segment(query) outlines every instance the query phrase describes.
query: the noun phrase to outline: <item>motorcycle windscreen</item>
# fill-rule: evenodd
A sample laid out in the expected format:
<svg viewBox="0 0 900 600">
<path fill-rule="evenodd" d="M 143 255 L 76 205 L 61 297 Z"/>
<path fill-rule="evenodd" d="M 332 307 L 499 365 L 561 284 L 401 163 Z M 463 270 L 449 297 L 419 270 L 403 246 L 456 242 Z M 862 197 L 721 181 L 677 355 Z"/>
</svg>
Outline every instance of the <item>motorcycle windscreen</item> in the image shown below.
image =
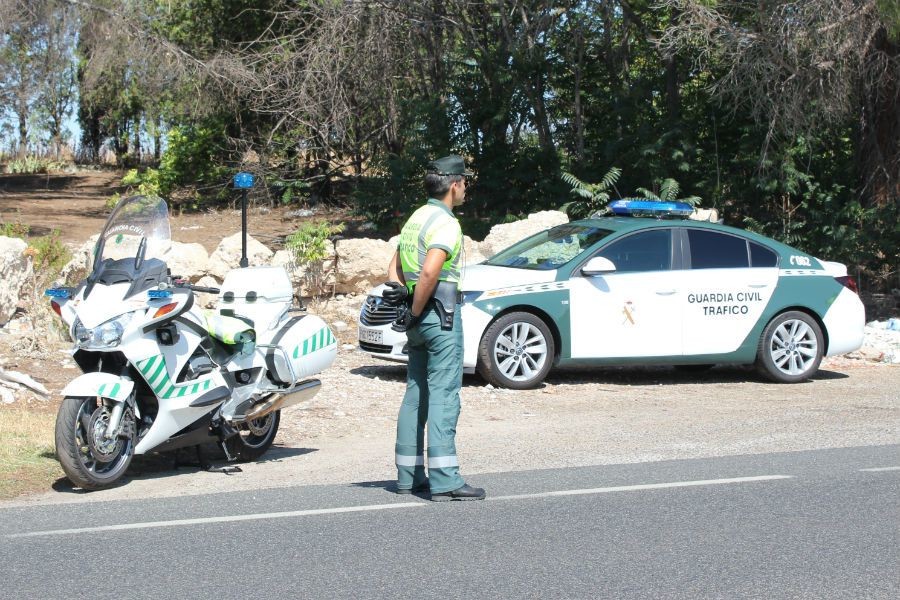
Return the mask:
<svg viewBox="0 0 900 600">
<path fill-rule="evenodd" d="M 98 241 L 95 253 L 94 270 L 105 261 L 121 261 L 125 259 L 158 259 L 162 260 L 171 243 L 171 236 L 166 202 L 159 197 L 138 195 L 125 198 L 121 200 L 110 216 Z"/>
</svg>

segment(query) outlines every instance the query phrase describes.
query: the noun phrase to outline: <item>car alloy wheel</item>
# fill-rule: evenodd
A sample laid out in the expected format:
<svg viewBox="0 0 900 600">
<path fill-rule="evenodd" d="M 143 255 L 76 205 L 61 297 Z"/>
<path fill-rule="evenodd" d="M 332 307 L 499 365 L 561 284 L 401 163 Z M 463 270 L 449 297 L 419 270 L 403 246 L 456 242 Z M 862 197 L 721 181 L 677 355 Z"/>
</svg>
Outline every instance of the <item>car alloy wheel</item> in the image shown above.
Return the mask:
<svg viewBox="0 0 900 600">
<path fill-rule="evenodd" d="M 817 371 L 823 355 L 823 338 L 820 327 L 809 315 L 798 311 L 790 311 L 777 316 L 764 328 L 757 355 L 757 362 L 762 374 L 777 382 L 790 383 L 805 381 Z"/>
<path fill-rule="evenodd" d="M 549 328 L 541 319 L 531 313 L 515 312 L 502 316 L 487 329 L 479 347 L 479 371 L 483 377 L 493 384 L 514 389 L 527 389 L 537 386 L 546 376 L 552 366 L 555 352 L 554 340 Z"/>
</svg>

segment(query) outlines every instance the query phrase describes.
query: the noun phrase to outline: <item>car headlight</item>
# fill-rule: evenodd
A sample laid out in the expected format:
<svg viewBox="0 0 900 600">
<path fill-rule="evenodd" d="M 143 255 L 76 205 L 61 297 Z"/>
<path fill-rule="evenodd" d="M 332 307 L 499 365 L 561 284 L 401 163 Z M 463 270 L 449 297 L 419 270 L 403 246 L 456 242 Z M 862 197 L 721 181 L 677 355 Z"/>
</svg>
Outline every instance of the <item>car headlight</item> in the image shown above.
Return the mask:
<svg viewBox="0 0 900 600">
<path fill-rule="evenodd" d="M 462 294 L 462 303 L 464 304 L 471 303 L 477 300 L 484 292 L 482 291 L 463 291 Z"/>
<path fill-rule="evenodd" d="M 77 345 L 84 348 L 109 348 L 117 346 L 120 342 L 123 334 L 126 327 L 133 317 L 133 313 L 128 313 L 106 322 L 92 329 L 85 328 L 79 319 L 75 321 L 73 332 L 75 339 Z"/>
</svg>

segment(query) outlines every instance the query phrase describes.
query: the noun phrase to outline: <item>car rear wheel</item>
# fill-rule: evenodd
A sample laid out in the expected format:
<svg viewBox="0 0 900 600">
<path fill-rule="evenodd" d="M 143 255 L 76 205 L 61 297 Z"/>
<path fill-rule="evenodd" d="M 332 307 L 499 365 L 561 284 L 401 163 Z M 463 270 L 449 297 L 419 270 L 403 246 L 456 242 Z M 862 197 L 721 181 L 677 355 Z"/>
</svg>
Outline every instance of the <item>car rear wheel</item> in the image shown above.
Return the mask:
<svg viewBox="0 0 900 600">
<path fill-rule="evenodd" d="M 817 371 L 824 353 L 824 338 L 819 325 L 807 314 L 797 311 L 789 311 L 776 316 L 765 328 L 761 337 L 757 355 L 757 367 L 762 374 L 773 381 L 783 383 L 795 383 L 807 380 Z"/>
<path fill-rule="evenodd" d="M 526 312 L 514 312 L 502 316 L 489 326 L 482 338 L 479 348 L 478 371 L 485 379 L 494 385 L 514 389 L 527 389 L 535 387 L 544 379 L 552 366 L 555 353 L 554 339 L 547 324 L 537 316 Z"/>
</svg>

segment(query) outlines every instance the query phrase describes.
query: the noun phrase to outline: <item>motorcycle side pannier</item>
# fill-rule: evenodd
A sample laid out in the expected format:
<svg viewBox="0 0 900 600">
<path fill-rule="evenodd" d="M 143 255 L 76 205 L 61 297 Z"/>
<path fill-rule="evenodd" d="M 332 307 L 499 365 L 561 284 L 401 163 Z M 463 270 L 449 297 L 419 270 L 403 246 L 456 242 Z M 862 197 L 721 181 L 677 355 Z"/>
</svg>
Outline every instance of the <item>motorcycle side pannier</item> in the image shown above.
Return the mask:
<svg viewBox="0 0 900 600">
<path fill-rule="evenodd" d="M 258 344 L 277 346 L 283 349 L 265 348 L 266 363 L 271 375 L 282 383 L 291 384 L 322 371 L 334 362 L 337 352 L 337 339 L 324 320 L 314 315 L 299 315 L 285 319 L 282 325 L 265 338 L 259 339 Z M 296 379 L 291 381 L 291 371 L 285 361 L 285 355 L 290 362 Z"/>
</svg>

